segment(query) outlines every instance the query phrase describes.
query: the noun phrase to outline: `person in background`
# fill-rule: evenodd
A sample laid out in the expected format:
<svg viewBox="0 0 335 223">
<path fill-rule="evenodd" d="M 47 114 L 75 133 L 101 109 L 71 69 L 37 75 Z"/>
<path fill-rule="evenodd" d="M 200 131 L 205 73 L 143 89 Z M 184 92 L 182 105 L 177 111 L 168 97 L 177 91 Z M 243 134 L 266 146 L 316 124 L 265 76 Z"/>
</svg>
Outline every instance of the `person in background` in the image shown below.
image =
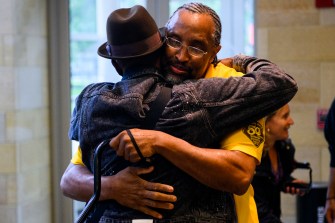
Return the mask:
<svg viewBox="0 0 335 223">
<path fill-rule="evenodd" d="M 325 215 L 327 222 L 328 223 L 334 223 L 335 221 L 335 99 L 334 99 L 329 110 L 325 123 L 324 131 L 324 135 L 326 140 L 327 141 L 330 154 L 330 165 L 329 180 L 326 200 L 325 209 Z"/>
<path fill-rule="evenodd" d="M 290 115 L 290 109 L 288 103 L 280 109 L 266 117 L 265 126 L 265 141 L 261 163 L 260 165 L 256 167 L 256 172 L 251 185 L 254 187 L 256 204 L 260 223 L 277 223 L 281 222 L 280 217 L 281 216 L 280 197 L 281 192 L 304 195 L 305 193 L 294 187 L 286 186 L 284 184 L 293 182 L 298 183 L 304 183 L 303 181 L 293 178 L 291 174 L 295 168 L 295 164 L 296 162 L 294 156 L 295 150 L 294 146 L 289 138 L 289 127 L 294 124 L 294 122 Z"/>
</svg>

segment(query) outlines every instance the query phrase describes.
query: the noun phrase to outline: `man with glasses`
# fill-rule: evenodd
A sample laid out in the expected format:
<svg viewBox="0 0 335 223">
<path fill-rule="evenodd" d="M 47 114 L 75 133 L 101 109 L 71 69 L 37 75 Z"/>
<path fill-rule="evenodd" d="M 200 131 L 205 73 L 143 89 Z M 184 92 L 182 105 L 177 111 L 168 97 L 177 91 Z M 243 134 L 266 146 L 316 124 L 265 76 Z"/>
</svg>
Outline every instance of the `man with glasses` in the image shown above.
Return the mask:
<svg viewBox="0 0 335 223">
<path fill-rule="evenodd" d="M 174 86 L 172 96 L 156 125 L 156 130 L 160 130 L 184 139 L 200 146 L 207 146 L 216 143 L 226 134 L 241 127 L 250 121 L 259 119 L 269 112 L 275 109 L 292 98 L 297 89 L 294 80 L 268 61 L 249 57 L 238 56 L 229 60 L 235 67 L 247 72 L 252 71 L 247 78 L 215 79 L 202 80 L 195 82 L 190 81 Z M 223 194 L 220 190 L 235 192 L 239 194 L 243 193 L 248 186 L 248 180 L 243 179 L 246 175 L 241 173 L 250 167 L 243 167 L 251 162 L 255 166 L 257 162 L 252 156 L 250 161 L 244 158 L 250 156 L 240 152 L 236 153 L 232 152 L 224 160 L 218 159 L 208 165 L 201 165 L 206 162 L 204 155 L 211 159 L 226 156 L 219 150 L 198 149 L 182 140 L 177 140 L 182 146 L 202 156 L 201 160 L 194 159 L 201 164 L 193 173 L 189 168 L 193 169 L 192 165 L 184 163 L 189 167 L 180 166 L 181 159 L 172 159 L 164 155 L 160 154 L 187 173 L 181 171 L 160 156 L 155 157 L 155 172 L 151 167 L 137 172 L 129 168 L 118 173 L 108 178 L 103 178 L 103 189 L 105 179 L 118 180 L 122 182 L 122 176 L 126 176 L 128 170 L 127 181 L 131 174 L 146 173 L 152 172 L 146 176 L 155 181 L 174 185 L 179 200 L 177 205 L 192 205 L 193 211 L 189 213 L 189 209 L 176 208 L 173 213 L 182 218 L 186 216 L 185 221 L 202 217 L 209 219 L 216 219 L 219 223 L 223 219 L 234 221 L 233 211 L 229 205 L 229 197 Z M 138 95 L 148 95 L 150 100 L 139 101 L 144 105 L 158 95 L 160 82 L 149 82 L 161 78 L 158 72 L 152 72 L 151 76 L 144 78 L 143 73 L 137 74 L 136 78 L 129 76 L 129 62 L 137 65 L 134 57 L 127 53 L 121 57 L 115 57 L 113 51 L 121 53 L 116 46 L 114 50 L 112 45 L 105 44 L 99 50 L 105 49 L 107 53 L 100 51 L 100 55 L 111 58 L 114 66 L 123 77 L 122 82 L 109 86 L 104 84 L 90 85 L 78 99 L 72 125 L 72 138 L 80 141 L 83 155 L 91 152 L 93 146 L 105 139 L 116 135 L 125 126 L 118 128 L 114 125 L 108 126 L 116 118 L 107 109 L 103 118 L 94 119 L 92 114 L 104 114 L 99 108 L 106 109 L 106 103 L 101 108 L 95 105 L 105 102 L 99 95 L 109 96 L 116 93 L 109 89 L 117 89 L 118 84 L 123 90 L 119 92 L 123 98 L 127 94 L 129 89 L 139 83 L 142 87 L 147 86 L 154 90 L 150 93 L 146 90 Z M 215 69 L 210 65 L 215 59 L 220 47 L 205 42 L 212 37 L 206 35 L 200 36 L 202 41 L 193 40 L 189 41 L 182 40 L 178 34 L 178 29 L 182 28 L 177 25 L 175 30 L 167 30 L 167 56 L 163 59 L 164 63 L 163 67 L 167 74 L 166 78 L 173 83 L 180 83 L 181 80 L 199 78 L 210 69 Z M 147 214 L 160 218 L 150 207 L 164 208 L 171 209 L 170 205 L 166 206 L 165 201 L 171 202 L 174 198 L 165 195 L 157 194 L 153 197 L 149 194 L 144 194 L 145 199 L 140 207 L 133 204 L 124 204 L 124 206 L 132 207 Z M 234 177 L 244 180 L 233 183 L 239 187 L 226 187 L 227 183 L 217 179 L 210 179 L 213 174 L 208 172 L 214 170 L 216 176 L 219 171 L 228 172 L 234 170 L 226 166 L 231 159 L 242 158 L 244 165 L 238 166 Z M 106 221 L 113 219 L 126 217 L 131 218 L 148 217 L 130 210 L 119 207 L 121 212 L 112 214 L 108 212 L 112 217 L 104 216 Z M 146 112 L 145 106 L 138 112 L 136 106 L 132 107 L 130 102 L 123 111 L 141 115 Z M 161 190 L 171 192 L 171 188 L 163 185 L 148 183 L 155 188 L 144 188 L 150 191 Z M 176 179 L 166 179 L 159 174 L 161 170 L 170 171 Z M 115 194 L 108 198 L 116 200 L 121 204 L 129 198 L 119 198 L 126 195 Z M 148 140 L 157 133 L 169 138 L 169 135 L 157 131 L 153 132 L 146 131 L 146 135 Z M 82 158 L 87 167 L 91 167 L 91 155 Z M 244 113 L 238 111 L 244 108 L 250 108 L 253 103 L 255 107 Z M 139 130 L 130 130 L 136 133 L 136 141 L 140 140 Z M 219 199 L 217 204 L 213 195 L 217 195 L 228 200 Z M 269 100 L 275 100 L 279 103 L 270 102 L 263 102 L 267 95 Z M 248 125 L 249 128 L 258 127 L 259 123 Z M 113 95 L 113 100 L 119 102 L 118 95 Z M 118 136 L 118 140 L 123 140 L 124 132 Z M 133 128 L 139 125 L 130 124 L 126 128 Z M 103 124 L 105 129 L 99 128 L 95 129 L 99 124 Z M 211 189 L 197 182 L 199 181 L 204 184 L 217 190 Z M 186 155 L 185 159 L 189 160 L 189 153 L 185 151 Z M 249 134 L 251 129 L 244 128 L 245 132 Z M 67 194 L 67 195 L 78 199 L 75 194 Z M 91 129 L 85 125 L 93 125 L 95 130 Z M 107 189 L 108 187 L 102 190 L 102 198 Z M 191 59 L 190 66 L 184 62 Z M 220 69 L 234 72 L 226 67 Z M 131 133 L 127 130 L 125 134 L 130 137 Z M 195 197 L 188 197 L 184 194 L 195 195 Z M 243 87 L 236 92 L 236 86 Z M 258 146 L 263 142 L 260 136 L 259 141 Z M 282 92 L 277 90 L 284 88 L 287 90 Z M 207 204 L 209 197 L 213 203 Z M 113 207 L 121 206 L 115 202 Z M 142 152 L 142 143 L 138 143 Z M 198 175 L 202 170 L 206 174 Z M 112 188 L 115 189 L 119 187 L 114 184 Z M 136 100 L 136 93 L 131 96 Z M 150 55 L 146 52 L 139 55 Z M 230 119 L 222 119 L 227 115 Z M 208 216 L 200 216 L 203 212 Z M 87 123 L 87 117 L 92 119 Z M 159 151 L 152 151 L 152 153 L 159 153 Z M 91 182 L 92 178 L 85 178 Z M 251 97 L 245 101 L 246 96 Z M 88 108 L 82 109 L 81 105 Z M 209 215 L 214 211 L 214 216 Z M 173 15 L 169 21 L 173 21 Z M 266 80 L 272 80 L 269 84 Z M 271 83 L 276 85 L 270 87 Z M 122 122 L 119 118 L 117 122 Z M 180 183 L 182 188 L 176 183 Z M 184 195 L 187 199 L 183 200 Z"/>
</svg>

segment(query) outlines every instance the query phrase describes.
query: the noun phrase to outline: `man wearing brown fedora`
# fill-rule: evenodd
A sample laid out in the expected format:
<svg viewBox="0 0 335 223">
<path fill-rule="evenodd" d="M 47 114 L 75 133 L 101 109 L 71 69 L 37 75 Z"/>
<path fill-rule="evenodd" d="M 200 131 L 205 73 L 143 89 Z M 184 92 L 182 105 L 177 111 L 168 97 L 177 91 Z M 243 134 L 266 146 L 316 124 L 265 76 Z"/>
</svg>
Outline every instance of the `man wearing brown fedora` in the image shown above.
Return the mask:
<svg viewBox="0 0 335 223">
<path fill-rule="evenodd" d="M 156 25 L 150 16 L 143 7 L 136 6 L 130 9 L 121 9 L 113 12 L 107 22 L 107 36 L 108 41 L 99 48 L 99 55 L 111 59 L 114 66 L 123 77 L 121 82 L 96 84 L 88 86 L 77 99 L 76 107 L 71 124 L 70 137 L 75 140 L 79 140 L 84 162 L 87 167 L 91 169 L 92 148 L 104 139 L 112 137 L 121 131 L 128 128 L 140 128 L 150 108 L 150 102 L 154 101 L 165 83 L 165 77 L 161 75 L 158 70 L 153 68 L 159 64 L 158 50 L 163 45 Z M 231 61 L 235 67 L 240 67 L 241 71 L 252 72 L 243 78 L 217 79 L 210 79 L 193 82 L 184 82 L 173 87 L 172 96 L 155 127 L 156 130 L 161 130 L 170 134 L 186 140 L 198 146 L 207 147 L 219 142 L 226 134 L 262 117 L 281 106 L 292 98 L 297 90 L 295 82 L 275 65 L 268 61 L 250 57 L 236 56 Z M 160 156 L 161 155 L 173 162 L 162 153 L 157 156 L 154 163 L 155 171 L 143 178 L 166 184 L 173 185 L 178 198 L 174 212 L 170 217 L 188 222 L 200 217 L 206 217 L 211 220 L 234 222 L 234 212 L 228 204 L 220 209 L 223 203 L 222 199 L 212 203 L 208 208 L 218 210 L 213 216 L 209 216 L 212 210 L 203 211 L 208 216 L 197 216 L 198 208 L 206 207 L 198 201 L 207 201 L 215 195 L 221 196 L 221 191 L 207 188 L 189 176 L 190 175 L 205 184 L 204 180 L 195 175 L 185 167 L 174 164 L 183 169 L 188 175 L 178 169 Z M 107 206 L 113 210 L 104 212 L 103 218 L 107 222 L 114 219 L 125 219 L 148 218 L 148 216 L 122 206 L 114 201 L 109 201 Z M 206 55 L 204 59 L 213 60 L 217 52 L 210 53 L 197 46 L 183 46 L 179 40 L 169 35 L 167 39 L 168 48 L 176 48 L 194 57 Z M 122 163 L 120 170 L 130 164 L 115 156 L 110 149 L 109 153 L 114 159 L 106 158 L 103 162 L 107 167 L 111 163 Z M 186 66 L 180 64 L 173 67 L 175 73 L 183 74 Z M 243 87 L 243 91 L 239 91 L 237 96 L 233 96 L 235 86 Z M 253 106 L 258 107 L 242 114 L 241 110 Z M 160 173 L 172 173 L 173 179 L 168 179 Z M 231 119 L 224 119 L 229 110 Z M 235 101 L 234 105 L 227 103 L 227 99 Z M 119 174 L 106 171 L 106 175 L 110 174 L 115 176 Z M 220 186 L 209 185 L 214 188 L 221 190 Z M 279 93 L 278 88 L 287 90 Z M 193 129 L 192 134 L 188 134 L 189 129 Z M 275 81 L 268 83 L 263 83 L 267 80 Z M 240 100 L 239 108 L 236 103 Z M 186 59 L 179 57 L 179 61 Z M 267 102 L 265 94 L 269 96 Z M 180 191 L 180 184 L 184 186 Z M 248 96 L 248 100 L 243 99 Z"/>
</svg>

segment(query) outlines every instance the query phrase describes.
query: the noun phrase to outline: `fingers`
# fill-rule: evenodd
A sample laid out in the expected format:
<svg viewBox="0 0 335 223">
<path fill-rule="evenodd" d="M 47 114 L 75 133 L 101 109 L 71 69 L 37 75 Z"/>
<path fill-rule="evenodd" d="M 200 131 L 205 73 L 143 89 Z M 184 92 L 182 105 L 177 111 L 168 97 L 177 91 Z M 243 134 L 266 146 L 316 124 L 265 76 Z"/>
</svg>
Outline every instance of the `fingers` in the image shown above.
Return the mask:
<svg viewBox="0 0 335 223">
<path fill-rule="evenodd" d="M 116 174 L 113 179 L 118 182 L 113 184 L 114 195 L 113 199 L 122 205 L 131 208 L 135 209 L 151 216 L 159 219 L 163 217 L 157 210 L 151 210 L 157 208 L 161 209 L 170 210 L 174 208 L 173 201 L 174 203 L 177 199 L 175 195 L 171 194 L 173 191 L 173 187 L 164 184 L 156 183 L 149 182 L 139 177 L 139 175 L 149 173 L 153 171 L 154 167 L 143 168 L 137 167 L 128 167 Z"/>
<path fill-rule="evenodd" d="M 286 187 L 286 193 L 289 193 L 294 195 L 295 194 L 300 195 L 298 196 L 302 196 L 305 195 L 305 191 L 298 189 L 300 188 L 290 187 Z"/>
<path fill-rule="evenodd" d="M 148 181 L 145 185 L 145 188 L 150 191 L 157 191 L 167 193 L 173 193 L 174 189 L 172 186 L 164 184 L 149 182 Z M 151 199 L 154 199 L 154 197 L 151 197 Z M 174 201 L 172 200 L 171 200 L 169 201 Z"/>
<path fill-rule="evenodd" d="M 146 199 L 144 199 L 142 200 L 144 205 L 148 207 L 157 208 L 161 209 L 172 210 L 174 207 L 175 206 L 171 203 L 165 202 L 161 202 L 154 200 Z"/>
<path fill-rule="evenodd" d="M 151 200 L 157 201 L 170 202 L 174 202 L 178 199 L 177 198 L 175 195 L 171 194 L 173 191 L 173 187 L 167 185 L 156 183 L 150 183 L 150 182 L 145 185 L 146 190 L 143 190 L 141 194 L 141 196 Z"/>
<path fill-rule="evenodd" d="M 148 191 L 156 191 L 166 193 L 173 193 L 174 189 L 172 186 L 165 184 L 150 182 L 146 181 L 142 179 L 142 184 L 143 182 L 144 188 Z M 147 174 L 153 171 L 154 169 L 154 167 L 152 166 L 148 168 L 132 167 L 128 167 L 133 174 L 138 175 Z M 155 194 L 149 194 L 150 197 L 147 198 L 153 199 L 157 198 L 161 200 L 162 201 L 169 201 L 171 202 L 176 201 L 176 197 L 172 198 L 170 194 L 168 198 L 165 198 L 155 197 Z"/>
<path fill-rule="evenodd" d="M 137 175 L 141 175 L 151 173 L 154 169 L 154 167 L 152 166 L 147 168 L 135 167 L 128 167 L 133 174 Z"/>
<path fill-rule="evenodd" d="M 118 156 L 124 157 L 125 160 L 132 162 L 138 162 L 143 156 L 134 139 L 130 131 L 131 130 L 124 130 L 116 136 L 110 140 L 109 145 L 115 151 Z"/>
<path fill-rule="evenodd" d="M 120 141 L 122 137 L 123 134 L 125 134 L 124 130 L 123 132 L 119 133 L 118 135 L 114 137 L 110 140 L 109 145 L 114 151 L 115 149 L 115 151 L 118 156 L 122 156 L 123 155 L 123 151 L 118 149 L 123 147 L 119 144 L 124 141 Z"/>
<path fill-rule="evenodd" d="M 145 160 L 145 159 L 139 147 L 138 146 L 134 137 L 129 129 L 126 130 L 126 131 L 131 141 L 133 146 L 136 150 L 137 154 L 140 158 L 141 160 Z"/>
<path fill-rule="evenodd" d="M 177 199 L 177 197 L 170 193 L 173 193 L 174 189 L 172 186 L 164 184 L 151 182 L 141 179 L 141 183 L 144 187 L 143 190 L 139 190 L 138 193 L 140 193 L 140 196 L 147 199 L 147 203 L 149 200 L 154 201 L 171 202 L 175 202 Z M 153 167 L 145 168 L 133 167 L 129 167 L 130 171 L 137 175 L 146 174 L 152 172 L 154 168 Z M 151 204 L 153 205 L 147 204 L 151 207 L 157 207 L 155 206 L 159 204 Z M 165 207 L 168 208 L 170 207 Z"/>
<path fill-rule="evenodd" d="M 163 217 L 162 215 L 155 211 L 149 208 L 144 206 L 145 207 L 139 207 L 137 210 L 142 212 L 148 215 L 158 219 L 162 219 Z"/>
</svg>

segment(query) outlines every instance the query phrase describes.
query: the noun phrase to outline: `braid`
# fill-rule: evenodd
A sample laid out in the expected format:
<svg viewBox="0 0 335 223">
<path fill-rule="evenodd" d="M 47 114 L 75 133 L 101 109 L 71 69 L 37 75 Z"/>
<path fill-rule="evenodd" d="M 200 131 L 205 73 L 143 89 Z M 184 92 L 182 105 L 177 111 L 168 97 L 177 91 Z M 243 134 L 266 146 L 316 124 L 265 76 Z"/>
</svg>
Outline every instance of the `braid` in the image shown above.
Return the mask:
<svg viewBox="0 0 335 223">
<path fill-rule="evenodd" d="M 221 35 L 221 23 L 220 19 L 218 15 L 214 10 L 207 6 L 201 3 L 197 3 L 191 2 L 193 3 L 187 3 L 179 7 L 172 15 L 169 19 L 167 23 L 168 25 L 170 21 L 170 20 L 179 10 L 184 9 L 189 11 L 193 13 L 206 14 L 210 15 L 213 21 L 215 26 L 215 30 L 213 35 L 214 45 L 216 46 L 220 45 Z"/>
</svg>

